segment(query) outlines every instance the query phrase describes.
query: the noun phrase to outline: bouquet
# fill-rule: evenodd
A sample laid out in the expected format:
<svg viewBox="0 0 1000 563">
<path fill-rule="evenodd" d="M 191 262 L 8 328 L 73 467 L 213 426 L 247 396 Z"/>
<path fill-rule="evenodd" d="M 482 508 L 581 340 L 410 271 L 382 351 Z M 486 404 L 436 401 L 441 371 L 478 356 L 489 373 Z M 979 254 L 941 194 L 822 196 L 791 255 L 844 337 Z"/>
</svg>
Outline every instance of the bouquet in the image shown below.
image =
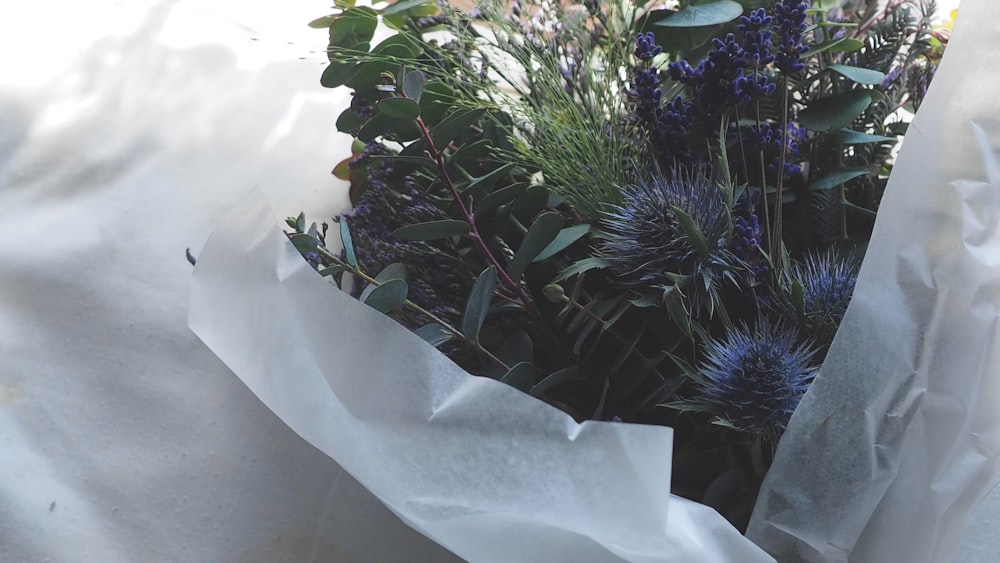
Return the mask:
<svg viewBox="0 0 1000 563">
<path fill-rule="evenodd" d="M 899 559 L 879 541 L 865 541 L 879 510 L 892 511 L 893 480 L 920 411 L 914 379 L 895 386 L 863 382 L 864 371 L 888 368 L 895 353 L 871 347 L 906 325 L 890 323 L 908 304 L 872 299 L 881 292 L 872 254 L 890 263 L 885 245 L 867 251 L 868 294 L 858 268 L 887 211 L 883 197 L 908 114 L 921 106 L 948 37 L 931 25 L 933 2 L 892 2 L 881 8 L 806 1 L 612 2 L 485 1 L 471 7 L 403 0 L 371 8 L 340 1 L 337 12 L 311 24 L 330 31 L 330 64 L 322 74 L 325 87 L 349 86 L 354 97 L 335 125 L 355 138 L 354 149 L 333 171 L 349 183 L 353 209 L 332 223 L 310 223 L 304 213 L 286 220 L 287 239 L 253 233 L 268 211 L 251 202 L 221 239 L 203 278 L 254 290 L 253 297 L 195 286 L 194 303 L 212 303 L 212 315 L 193 305 L 191 326 L 299 433 L 328 452 L 407 522 L 469 560 L 770 560 L 743 532 L 780 560 Z M 844 460 L 859 435 L 878 459 Z M 234 322 L 205 329 L 220 310 Z M 941 332 L 940 322 L 919 328 L 927 339 Z M 264 263 L 246 262 L 251 249 L 263 249 Z M 845 387 L 857 404 L 843 405 Z M 376 41 L 380 21 L 390 32 Z M 862 421 L 848 416 L 860 405 Z"/>
</svg>

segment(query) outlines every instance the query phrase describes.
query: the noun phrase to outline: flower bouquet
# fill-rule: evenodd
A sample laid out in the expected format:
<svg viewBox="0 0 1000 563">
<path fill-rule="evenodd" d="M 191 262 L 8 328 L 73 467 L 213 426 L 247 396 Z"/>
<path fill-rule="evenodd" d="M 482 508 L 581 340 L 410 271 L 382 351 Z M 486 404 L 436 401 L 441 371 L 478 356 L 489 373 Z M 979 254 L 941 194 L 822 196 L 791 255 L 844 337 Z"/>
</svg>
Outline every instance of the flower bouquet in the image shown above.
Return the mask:
<svg viewBox="0 0 1000 563">
<path fill-rule="evenodd" d="M 857 8 L 807 1 L 608 2 L 486 1 L 468 8 L 419 0 L 402 0 L 366 7 L 338 1 L 336 14 L 312 22 L 331 34 L 324 86 L 351 88 L 353 101 L 335 121 L 356 143 L 333 173 L 349 183 L 353 209 L 327 224 L 292 216 L 280 234 L 259 197 L 251 198 L 211 239 L 199 261 L 192 297 L 191 327 L 288 425 L 332 457 L 409 524 L 468 560 L 843 561 L 936 560 L 954 550 L 962 519 L 995 478 L 995 455 L 999 420 L 968 403 L 998 385 L 995 369 L 996 260 L 997 199 L 971 180 L 947 193 L 920 172 L 947 137 L 922 137 L 896 160 L 895 149 L 938 66 L 946 36 L 931 26 L 932 2 L 909 1 Z M 979 128 L 983 155 L 990 164 L 990 131 Z"/>
</svg>

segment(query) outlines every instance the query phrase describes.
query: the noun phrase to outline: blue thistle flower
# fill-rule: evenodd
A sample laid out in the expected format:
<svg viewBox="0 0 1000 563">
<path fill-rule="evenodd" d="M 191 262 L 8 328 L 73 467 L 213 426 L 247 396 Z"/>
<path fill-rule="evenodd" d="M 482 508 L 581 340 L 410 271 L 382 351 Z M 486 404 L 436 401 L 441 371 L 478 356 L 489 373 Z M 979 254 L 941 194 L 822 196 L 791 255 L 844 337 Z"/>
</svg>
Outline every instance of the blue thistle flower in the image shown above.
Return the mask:
<svg viewBox="0 0 1000 563">
<path fill-rule="evenodd" d="M 623 190 L 624 204 L 614 206 L 605 215 L 600 236 L 599 254 L 609 261 L 619 283 L 633 287 L 672 285 L 676 275 L 716 277 L 717 267 L 733 261 L 727 245 L 731 230 L 729 210 L 720 187 L 702 169 L 688 172 L 676 172 L 669 177 L 658 175 Z M 707 244 L 707 248 L 701 248 L 690 239 L 681 224 L 676 209 L 692 219 Z"/>
<path fill-rule="evenodd" d="M 786 315 L 798 321 L 802 328 L 818 342 L 827 343 L 831 341 L 846 311 L 855 287 L 858 273 L 858 262 L 853 256 L 841 257 L 831 250 L 820 253 L 809 253 L 802 262 L 794 263 L 786 273 L 780 298 L 781 308 Z M 796 297 L 794 287 L 797 283 L 802 292 L 801 302 Z"/>
<path fill-rule="evenodd" d="M 783 430 L 819 368 L 813 362 L 816 350 L 798 342 L 795 332 L 761 321 L 752 329 L 744 325 L 728 332 L 724 338 L 707 342 L 706 357 L 699 363 L 696 401 L 715 414 L 724 423 L 738 429 L 766 433 Z"/>
</svg>

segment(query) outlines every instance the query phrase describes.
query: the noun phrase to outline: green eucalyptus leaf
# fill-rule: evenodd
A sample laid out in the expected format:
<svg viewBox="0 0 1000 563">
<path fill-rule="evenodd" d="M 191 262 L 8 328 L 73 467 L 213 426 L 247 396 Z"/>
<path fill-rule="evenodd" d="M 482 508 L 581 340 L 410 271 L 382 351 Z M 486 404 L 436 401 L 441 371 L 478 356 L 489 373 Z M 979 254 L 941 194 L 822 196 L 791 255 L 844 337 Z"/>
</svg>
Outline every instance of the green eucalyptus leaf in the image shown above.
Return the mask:
<svg viewBox="0 0 1000 563">
<path fill-rule="evenodd" d="M 382 100 L 375 106 L 378 112 L 389 117 L 403 119 L 413 120 L 420 116 L 420 108 L 418 103 L 412 99 L 395 97 Z"/>
<path fill-rule="evenodd" d="M 512 203 L 512 210 L 515 215 L 523 221 L 528 221 L 544 209 L 548 202 L 549 191 L 543 186 L 537 185 L 530 187 L 519 197 Z"/>
<path fill-rule="evenodd" d="M 885 74 L 876 70 L 840 64 L 832 64 L 827 67 L 830 71 L 835 72 L 859 84 L 872 85 L 881 85 L 885 78 Z"/>
<path fill-rule="evenodd" d="M 392 263 L 387 266 L 380 272 L 376 276 L 376 281 L 383 283 L 390 281 L 388 280 L 398 279 L 405 280 L 406 278 L 407 270 L 405 265 L 397 262 L 398 263 Z"/>
<path fill-rule="evenodd" d="M 512 201 L 524 193 L 527 185 L 523 182 L 519 182 L 496 190 L 491 192 L 485 196 L 474 202 L 474 211 L 477 216 L 489 213 L 500 206 Z"/>
<path fill-rule="evenodd" d="M 896 142 L 897 138 L 893 137 L 874 135 L 860 132 L 849 129 L 842 129 L 838 134 L 838 139 L 841 143 L 846 145 L 891 142 Z"/>
<path fill-rule="evenodd" d="M 387 7 L 381 13 L 386 16 L 397 14 L 425 4 L 432 3 L 431 0 L 400 0 Z"/>
<path fill-rule="evenodd" d="M 855 178 L 868 174 L 869 170 L 866 168 L 858 168 L 856 169 L 851 169 L 835 171 L 824 176 L 809 184 L 808 190 L 826 190 L 831 189 Z"/>
<path fill-rule="evenodd" d="M 402 82 L 402 89 L 404 94 L 409 98 L 419 103 L 421 99 L 427 80 L 423 72 L 416 70 L 406 72 Z"/>
<path fill-rule="evenodd" d="M 352 238 L 346 217 L 341 217 L 339 223 L 340 232 L 345 255 L 345 260 L 351 267 L 356 268 L 358 266 Z"/>
<path fill-rule="evenodd" d="M 322 73 L 320 82 L 323 87 L 330 88 L 335 88 L 346 84 L 351 81 L 361 68 L 362 65 L 344 62 L 333 62 L 326 67 Z"/>
<path fill-rule="evenodd" d="M 381 136 L 388 137 L 394 137 L 401 141 L 409 141 L 417 138 L 420 134 L 420 130 L 414 119 L 403 119 L 391 116 L 383 112 L 379 112 L 372 118 L 358 131 L 357 138 L 365 142 L 370 142 Z"/>
<path fill-rule="evenodd" d="M 329 26 L 330 34 L 330 47 L 352 47 L 360 43 L 370 42 L 374 35 L 378 20 L 377 12 L 369 7 L 354 7 L 346 10 L 335 19 Z"/>
<path fill-rule="evenodd" d="M 384 283 L 377 285 L 369 285 L 362 294 L 360 298 L 362 302 L 383 313 L 387 313 L 395 309 L 404 303 L 407 297 L 408 289 L 407 283 L 401 279 L 390 279 Z"/>
<path fill-rule="evenodd" d="M 393 231 L 393 235 L 397 240 L 404 241 L 423 241 L 440 239 L 460 235 L 464 235 L 469 233 L 469 224 L 461 220 L 439 220 L 403 226 Z"/>
<path fill-rule="evenodd" d="M 430 131 L 431 137 L 436 147 L 440 149 L 454 141 L 457 137 L 482 118 L 486 110 L 481 108 L 474 109 L 458 110 L 447 117 Z"/>
<path fill-rule="evenodd" d="M 302 254 L 306 254 L 315 251 L 318 246 L 317 240 L 312 236 L 305 234 L 295 234 L 289 237 L 294 247 Z"/>
<path fill-rule="evenodd" d="M 533 262 L 541 262 L 555 255 L 565 249 L 584 236 L 590 231 L 590 225 L 586 224 L 582 224 L 565 228 L 560 231 L 548 246 L 545 247 L 533 260 Z"/>
<path fill-rule="evenodd" d="M 461 331 L 471 341 L 478 342 L 479 333 L 489 311 L 498 280 L 498 276 L 495 267 L 489 265 L 477 278 L 474 283 L 468 299 L 462 321 Z"/>
<path fill-rule="evenodd" d="M 500 381 L 524 392 L 528 392 L 535 383 L 535 367 L 529 362 L 520 362 L 510 368 Z"/>
<path fill-rule="evenodd" d="M 313 20 L 308 23 L 308 26 L 315 29 L 322 29 L 329 28 L 339 15 L 336 14 L 334 15 L 329 15 L 318 18 Z"/>
<path fill-rule="evenodd" d="M 718 0 L 689 6 L 654 24 L 658 26 L 669 27 L 698 27 L 722 24 L 738 18 L 743 12 L 743 8 L 740 3 L 730 0 Z"/>
<path fill-rule="evenodd" d="M 475 178 L 463 189 L 463 193 L 468 193 L 475 189 L 486 188 L 490 188 L 501 178 L 508 175 L 511 171 L 517 167 L 517 163 L 508 163 L 497 168 L 482 176 Z"/>
<path fill-rule="evenodd" d="M 578 366 L 571 366 L 549 374 L 530 389 L 529 393 L 533 396 L 537 397 L 559 384 L 566 382 L 581 379 Z"/>
<path fill-rule="evenodd" d="M 422 326 L 413 332 L 435 347 L 439 346 L 451 340 L 454 336 L 450 331 L 440 324 L 434 323 Z"/>
<path fill-rule="evenodd" d="M 799 119 L 802 126 L 814 131 L 828 131 L 840 129 L 850 124 L 871 104 L 871 96 L 867 90 L 855 90 L 848 92 L 816 100 L 800 112 Z"/>
<path fill-rule="evenodd" d="M 539 216 L 530 226 L 513 258 L 508 266 L 508 273 L 515 280 L 519 280 L 523 275 L 527 267 L 558 235 L 564 223 L 563 217 L 557 213 L 547 212 Z"/>
<path fill-rule="evenodd" d="M 691 322 L 690 315 L 684 304 L 681 291 L 674 287 L 669 287 L 664 289 L 663 300 L 668 313 L 671 319 L 681 330 L 684 335 L 691 339 L 693 333 Z"/>
<path fill-rule="evenodd" d="M 350 133 L 359 129 L 364 125 L 365 121 L 363 118 L 352 109 L 345 109 L 338 117 L 336 124 L 337 130 L 344 133 Z"/>
</svg>

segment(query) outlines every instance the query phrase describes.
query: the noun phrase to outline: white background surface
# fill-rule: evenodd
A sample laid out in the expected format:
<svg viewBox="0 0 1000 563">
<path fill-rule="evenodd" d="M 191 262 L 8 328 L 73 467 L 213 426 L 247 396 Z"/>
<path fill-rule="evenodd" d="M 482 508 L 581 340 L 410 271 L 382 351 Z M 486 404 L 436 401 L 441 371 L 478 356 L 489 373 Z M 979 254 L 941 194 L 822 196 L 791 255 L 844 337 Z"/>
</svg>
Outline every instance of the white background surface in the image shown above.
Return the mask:
<svg viewBox="0 0 1000 563">
<path fill-rule="evenodd" d="M 322 219 L 343 204 L 343 188 L 327 172 L 347 151 L 347 139 L 335 133 L 334 121 L 346 97 L 318 86 L 326 35 L 303 25 L 326 10 L 326 2 L 299 0 L 278 2 L 57 0 L 0 9 L 0 244 L 0 561 L 449 561 L 450 556 L 407 529 L 328 460 L 284 427 L 186 328 L 189 267 L 183 256 L 187 246 L 197 253 L 216 221 L 254 186 L 263 190 L 283 215 L 303 209 Z M 994 494 L 978 513 L 959 561 L 996 561 L 1000 552 L 1000 495 Z"/>
</svg>

